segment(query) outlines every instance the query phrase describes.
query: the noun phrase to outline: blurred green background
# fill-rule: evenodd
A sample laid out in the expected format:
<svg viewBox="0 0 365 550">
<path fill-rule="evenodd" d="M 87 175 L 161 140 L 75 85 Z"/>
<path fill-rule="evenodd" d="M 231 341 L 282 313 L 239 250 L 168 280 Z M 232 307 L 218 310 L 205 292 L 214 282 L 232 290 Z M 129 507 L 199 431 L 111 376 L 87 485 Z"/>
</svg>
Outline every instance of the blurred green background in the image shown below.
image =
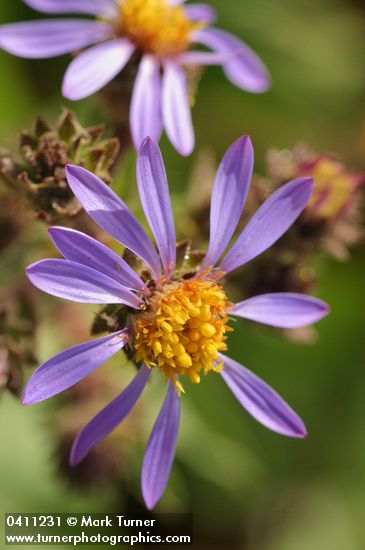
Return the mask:
<svg viewBox="0 0 365 550">
<path fill-rule="evenodd" d="M 172 479 L 158 510 L 192 511 L 195 516 L 197 547 L 266 550 L 359 550 L 365 549 L 365 357 L 364 342 L 365 310 L 365 256 L 363 248 L 355 250 L 349 263 L 341 264 L 325 258 L 322 264 L 320 295 L 332 305 L 332 315 L 319 324 L 319 340 L 309 347 L 289 342 L 240 320 L 230 342 L 230 355 L 270 383 L 300 413 L 310 433 L 306 441 L 292 441 L 266 431 L 244 412 L 218 377 L 212 375 L 195 387 L 189 387 L 183 402 L 182 427 Z M 257 170 L 263 167 L 265 150 L 273 146 L 288 148 L 302 140 L 315 150 L 335 152 L 355 169 L 364 170 L 365 134 L 365 6 L 362 1 L 326 0 L 210 0 L 219 13 L 219 25 L 244 39 L 267 62 L 274 84 L 268 94 L 256 96 L 247 94 L 227 83 L 219 68 L 210 68 L 202 79 L 194 112 L 197 147 L 212 146 L 219 159 L 230 143 L 244 132 L 250 134 L 255 146 Z M 6 394 L 0 401 L 0 512 L 124 511 L 123 495 L 114 490 L 84 492 L 70 488 L 60 477 L 54 464 L 54 442 L 50 433 L 59 411 L 50 403 L 24 408 Z M 0 51 L 0 145 L 15 149 L 19 129 L 31 126 L 37 113 L 56 119 L 61 104 L 73 108 L 85 124 L 98 122 L 101 116 L 92 99 L 71 105 L 60 96 L 61 77 L 68 61 L 67 56 L 54 60 L 33 61 L 18 59 Z M 196 155 L 182 160 L 163 138 L 162 145 L 172 190 L 181 192 L 193 168 Z M 56 321 L 51 325 L 45 317 L 38 341 L 41 360 L 64 347 L 67 337 L 58 333 Z M 36 17 L 20 0 L 1 2 L 1 23 Z M 148 409 L 143 420 L 147 434 L 157 410 L 157 400 L 150 398 L 153 415 Z M 125 474 L 138 480 L 142 448 L 132 469 Z M 45 300 L 44 315 L 52 315 L 52 299 Z M 24 263 L 35 260 L 37 252 L 30 251 Z"/>
</svg>

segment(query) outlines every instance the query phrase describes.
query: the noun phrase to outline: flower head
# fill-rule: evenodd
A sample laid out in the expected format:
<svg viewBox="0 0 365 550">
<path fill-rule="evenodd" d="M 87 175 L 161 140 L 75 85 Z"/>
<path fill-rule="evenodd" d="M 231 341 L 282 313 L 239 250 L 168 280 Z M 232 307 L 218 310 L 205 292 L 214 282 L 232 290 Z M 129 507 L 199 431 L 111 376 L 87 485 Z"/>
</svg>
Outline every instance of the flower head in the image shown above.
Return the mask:
<svg viewBox="0 0 365 550">
<path fill-rule="evenodd" d="M 328 154 L 318 154 L 303 145 L 298 145 L 289 151 L 283 151 L 271 150 L 268 155 L 268 168 L 269 176 L 280 183 L 286 177 L 306 176 L 314 178 L 314 189 L 305 211 L 308 218 L 331 221 L 335 222 L 344 217 L 349 210 L 360 187 L 364 184 L 365 178 L 364 173 L 354 172 L 338 159 Z"/>
<path fill-rule="evenodd" d="M 349 259 L 349 249 L 363 240 L 364 236 L 362 213 L 362 191 L 365 181 L 365 173 L 354 171 L 338 159 L 328 154 L 319 154 L 312 151 L 304 145 L 297 145 L 292 150 L 280 151 L 273 150 L 268 153 L 268 173 L 269 177 L 266 186 L 273 190 L 287 178 L 308 176 L 314 179 L 314 189 L 310 200 L 296 226 L 303 238 L 303 243 L 311 241 L 311 249 L 322 249 L 341 261 Z"/>
<path fill-rule="evenodd" d="M 176 268 L 176 244 L 174 223 L 163 160 L 157 144 L 148 137 L 140 149 L 137 166 L 137 181 L 142 206 L 156 242 L 159 254 L 140 224 L 121 199 L 97 177 L 81 167 L 67 166 L 68 182 L 79 201 L 94 221 L 143 261 L 144 269 L 138 274 L 114 252 L 88 236 L 73 230 L 56 227 L 50 229 L 51 238 L 65 259 L 44 260 L 30 266 L 26 273 L 35 286 L 55 296 L 82 302 L 124 305 L 127 309 L 126 321 L 113 333 L 67 350 L 49 360 L 36 371 L 28 383 L 24 397 L 24 404 L 35 403 L 58 393 L 78 382 L 124 347 L 139 367 L 138 374 L 127 388 L 79 433 L 70 456 L 73 464 L 80 462 L 94 445 L 114 429 L 127 415 L 139 397 L 153 370 L 159 372 L 167 382 L 166 397 L 147 446 L 142 473 L 142 490 L 147 507 L 152 508 L 163 493 L 171 468 L 177 440 L 181 392 L 189 381 L 199 383 L 202 376 L 212 372 L 218 372 L 241 404 L 260 422 L 271 430 L 292 437 L 305 437 L 306 431 L 301 420 L 274 390 L 253 374 L 222 353 L 227 350 L 227 335 L 231 329 L 229 319 L 236 316 L 279 327 L 294 328 L 307 325 L 319 320 L 328 313 L 328 306 L 318 299 L 291 293 L 265 294 L 232 305 L 222 285 L 222 277 L 262 253 L 282 236 L 304 209 L 311 195 L 313 183 L 309 178 L 297 179 L 281 187 L 256 212 L 228 252 L 224 254 L 239 221 L 251 179 L 253 166 L 253 153 L 250 139 L 245 136 L 233 144 L 226 153 L 218 170 L 212 194 L 210 224 L 210 244 L 201 265 L 181 276 Z"/>
<path fill-rule="evenodd" d="M 300 167 L 301 171 L 313 177 L 315 183 L 314 192 L 307 208 L 308 214 L 320 219 L 336 220 L 344 215 L 350 207 L 355 194 L 359 187 L 364 181 L 364 174 L 351 172 L 340 162 L 330 157 L 323 156 L 318 158 L 311 165 L 305 165 Z"/>
<path fill-rule="evenodd" d="M 92 46 L 75 57 L 66 71 L 63 84 L 63 95 L 72 100 L 80 100 L 98 91 L 115 78 L 126 66 L 132 58 L 138 61 L 138 71 L 133 90 L 130 109 L 130 124 L 132 137 L 137 150 L 147 135 L 158 141 L 164 127 L 173 146 L 183 155 L 189 155 L 194 147 L 194 133 L 191 119 L 187 81 L 185 67 L 218 64 L 222 65 L 227 78 L 238 87 L 254 93 L 264 92 L 269 87 L 269 77 L 265 66 L 250 48 L 234 36 L 210 26 L 215 17 L 213 9 L 206 4 L 186 5 L 183 1 L 167 0 L 23 0 L 26 4 L 44 13 L 79 13 L 97 16 L 95 21 L 82 18 L 47 20 L 10 24 L 0 27 L 0 47 L 16 55 L 31 58 L 48 58 Z M 209 50 L 191 51 L 194 42 Z"/>
<path fill-rule="evenodd" d="M 88 128 L 83 128 L 76 117 L 72 112 L 64 109 L 54 128 L 50 127 L 42 118 L 38 117 L 33 131 L 23 130 L 20 136 L 20 155 L 21 159 L 18 163 L 8 151 L 0 151 L 0 179 L 4 181 L 12 191 L 16 192 L 17 198 L 22 197 L 27 207 L 30 203 L 38 218 L 52 224 L 76 215 L 81 209 L 67 183 L 65 171 L 66 163 L 76 163 L 90 170 L 107 183 L 111 182 L 110 168 L 114 163 L 119 150 L 119 143 L 117 138 L 103 138 L 104 126 L 100 125 Z"/>
</svg>

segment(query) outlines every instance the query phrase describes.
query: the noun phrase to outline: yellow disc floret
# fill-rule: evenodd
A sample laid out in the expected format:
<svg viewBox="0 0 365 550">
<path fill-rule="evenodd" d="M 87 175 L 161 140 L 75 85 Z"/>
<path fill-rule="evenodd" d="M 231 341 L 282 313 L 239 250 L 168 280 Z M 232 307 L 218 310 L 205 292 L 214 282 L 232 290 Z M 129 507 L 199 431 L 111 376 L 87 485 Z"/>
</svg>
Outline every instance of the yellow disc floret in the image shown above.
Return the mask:
<svg viewBox="0 0 365 550">
<path fill-rule="evenodd" d="M 146 53 L 151 53 L 160 57 L 172 56 L 181 53 L 187 49 L 189 45 L 191 33 L 195 30 L 204 26 L 200 23 L 196 23 L 188 19 L 185 13 L 183 6 L 170 6 L 167 0 L 122 0 L 120 3 L 120 17 L 117 23 L 117 30 L 120 35 L 128 38 L 141 50 Z"/>
<path fill-rule="evenodd" d="M 232 304 L 228 300 L 222 288 L 214 282 L 196 279 L 177 283 L 170 283 L 160 292 L 155 294 L 146 312 L 138 315 L 135 321 L 135 347 L 138 361 L 144 361 L 149 368 L 156 367 L 164 373 L 165 378 L 173 381 L 179 393 L 183 390 L 178 378 L 187 375 L 193 383 L 200 383 L 200 373 L 206 374 L 210 371 L 219 371 L 222 367 L 218 357 L 218 352 L 226 350 L 226 333 L 232 329 L 228 325 L 228 312 Z"/>
<path fill-rule="evenodd" d="M 342 210 L 348 206 L 351 200 L 355 187 L 356 183 L 351 173 L 346 172 L 342 164 L 329 158 L 323 158 L 317 162 L 313 169 L 309 174 L 314 180 L 314 191 L 307 207 L 310 208 L 315 205 L 316 207 L 315 212 L 316 216 L 326 219 L 333 218 L 340 214 Z"/>
</svg>

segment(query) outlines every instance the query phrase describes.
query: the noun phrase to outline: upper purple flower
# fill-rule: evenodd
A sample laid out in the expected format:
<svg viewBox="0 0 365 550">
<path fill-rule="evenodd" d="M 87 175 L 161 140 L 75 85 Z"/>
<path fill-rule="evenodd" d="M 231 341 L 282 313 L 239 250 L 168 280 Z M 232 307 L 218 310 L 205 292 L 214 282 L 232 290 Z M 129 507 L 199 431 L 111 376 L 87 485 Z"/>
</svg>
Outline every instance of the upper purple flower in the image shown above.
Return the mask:
<svg viewBox="0 0 365 550">
<path fill-rule="evenodd" d="M 176 267 L 176 246 L 174 222 L 163 161 L 158 145 L 148 137 L 139 151 L 137 166 L 137 181 L 142 206 L 156 242 L 159 254 L 139 222 L 121 199 L 103 182 L 84 168 L 73 166 L 67 168 L 68 182 L 78 200 L 97 224 L 141 259 L 144 265 L 139 276 L 113 251 L 87 235 L 71 229 L 56 227 L 50 228 L 50 234 L 56 246 L 65 259 L 48 259 L 33 264 L 27 270 L 28 277 L 35 286 L 52 295 L 75 301 L 104 304 L 124 304 L 128 311 L 126 323 L 117 332 L 71 348 L 50 359 L 33 374 L 26 388 L 23 402 L 28 405 L 50 397 L 77 383 L 126 345 L 140 368 L 137 375 L 127 388 L 80 432 L 72 448 L 71 463 L 75 464 L 82 460 L 92 447 L 108 434 L 124 419 L 138 399 L 153 369 L 160 372 L 167 383 L 166 397 L 148 443 L 142 470 L 142 490 L 147 507 L 152 508 L 161 496 L 168 480 L 176 445 L 179 420 L 180 398 L 185 377 L 198 384 L 203 374 L 218 372 L 241 404 L 253 417 L 271 430 L 290 437 L 305 437 L 306 431 L 303 423 L 293 410 L 265 382 L 224 354 L 231 315 L 286 329 L 305 326 L 319 320 L 328 313 L 328 306 L 318 299 L 293 293 L 268 294 L 257 296 L 236 304 L 229 302 L 220 279 L 266 250 L 281 237 L 302 212 L 312 194 L 313 182 L 310 178 L 300 178 L 281 187 L 259 208 L 229 250 L 225 252 L 240 219 L 251 179 L 253 166 L 253 151 L 249 137 L 242 137 L 228 149 L 218 170 L 212 194 L 210 224 L 210 243 L 205 259 L 195 272 L 181 274 Z"/>
<path fill-rule="evenodd" d="M 262 62 L 249 47 L 230 34 L 209 26 L 215 20 L 214 10 L 206 4 L 184 5 L 183 0 L 22 0 L 28 5 L 42 12 L 58 14 L 67 13 L 79 13 L 97 16 L 97 20 L 83 19 L 62 19 L 35 21 L 4 25 L 0 29 L 0 47 L 15 55 L 31 58 L 46 58 L 71 52 L 93 45 L 75 58 L 68 67 L 63 81 L 63 95 L 70 100 L 80 100 L 99 90 L 112 80 L 125 66 L 136 51 L 141 57 L 132 98 L 130 116 L 131 134 L 137 150 L 147 135 L 158 141 L 164 127 L 172 144 L 183 155 L 189 155 L 194 147 L 194 137 L 189 102 L 185 66 L 198 65 L 221 64 L 228 79 L 238 87 L 255 93 L 264 92 L 269 86 L 269 74 Z M 199 44 L 212 51 L 190 51 L 193 43 Z"/>
</svg>

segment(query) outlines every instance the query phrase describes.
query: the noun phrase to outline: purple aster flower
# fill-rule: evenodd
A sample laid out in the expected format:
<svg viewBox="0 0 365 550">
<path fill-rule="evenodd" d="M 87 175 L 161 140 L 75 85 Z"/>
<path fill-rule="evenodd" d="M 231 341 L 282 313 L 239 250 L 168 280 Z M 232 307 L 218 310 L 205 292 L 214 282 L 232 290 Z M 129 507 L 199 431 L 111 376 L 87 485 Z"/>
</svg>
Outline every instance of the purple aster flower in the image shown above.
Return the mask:
<svg viewBox="0 0 365 550">
<path fill-rule="evenodd" d="M 89 236 L 71 229 L 58 227 L 50 227 L 50 235 L 64 259 L 49 259 L 37 262 L 27 269 L 28 277 L 36 287 L 52 295 L 74 301 L 103 304 L 125 304 L 128 313 L 126 322 L 117 332 L 71 348 L 53 357 L 35 371 L 26 388 L 23 400 L 24 404 L 36 403 L 65 390 L 89 374 L 125 346 L 139 368 L 138 373 L 127 388 L 79 433 L 71 453 L 71 463 L 76 464 L 126 417 L 140 396 L 152 372 L 159 371 L 167 383 L 166 396 L 148 443 L 142 469 L 142 491 L 147 507 L 152 508 L 162 495 L 170 473 L 176 446 L 184 378 L 199 384 L 202 375 L 217 371 L 244 408 L 260 423 L 277 433 L 301 439 L 306 436 L 305 426 L 295 412 L 261 379 L 225 355 L 230 318 L 235 316 L 277 327 L 296 328 L 316 322 L 328 313 L 328 306 L 319 299 L 292 293 L 265 294 L 234 304 L 229 301 L 222 285 L 222 278 L 266 250 L 285 233 L 305 208 L 312 192 L 313 182 L 310 178 L 296 179 L 278 189 L 258 210 L 226 253 L 227 248 L 239 221 L 248 191 L 253 169 L 253 152 L 250 139 L 246 136 L 236 141 L 227 151 L 218 170 L 212 194 L 210 224 L 210 243 L 204 262 L 193 272 L 182 275 L 176 268 L 176 244 L 174 223 L 163 160 L 157 144 L 148 137 L 141 146 L 137 163 L 137 178 L 139 194 L 143 209 L 156 242 L 158 253 L 141 225 L 124 203 L 105 183 L 82 167 L 67 166 L 68 182 L 74 193 L 89 215 L 99 226 L 141 259 L 144 265 L 139 276 L 114 252 Z"/>
<path fill-rule="evenodd" d="M 189 155 L 194 147 L 194 138 L 187 87 L 186 66 L 218 64 L 222 65 L 227 78 L 238 87 L 253 93 L 264 92 L 269 86 L 269 74 L 262 62 L 248 46 L 230 34 L 209 26 L 215 19 L 214 10 L 206 4 L 185 5 L 183 0 L 23 0 L 26 4 L 42 12 L 55 14 L 72 13 L 94 15 L 98 19 L 62 19 L 34 21 L 3 25 L 0 29 L 0 47 L 15 55 L 30 58 L 47 58 L 90 47 L 75 58 L 67 69 L 63 84 L 63 95 L 70 100 L 80 100 L 98 91 L 120 73 L 134 54 L 138 54 L 140 61 L 131 102 L 130 117 L 131 134 L 137 150 L 147 135 L 158 141 L 164 128 L 174 147 L 183 155 Z M 189 48 L 195 43 L 202 45 L 206 50 L 193 51 Z"/>
</svg>

